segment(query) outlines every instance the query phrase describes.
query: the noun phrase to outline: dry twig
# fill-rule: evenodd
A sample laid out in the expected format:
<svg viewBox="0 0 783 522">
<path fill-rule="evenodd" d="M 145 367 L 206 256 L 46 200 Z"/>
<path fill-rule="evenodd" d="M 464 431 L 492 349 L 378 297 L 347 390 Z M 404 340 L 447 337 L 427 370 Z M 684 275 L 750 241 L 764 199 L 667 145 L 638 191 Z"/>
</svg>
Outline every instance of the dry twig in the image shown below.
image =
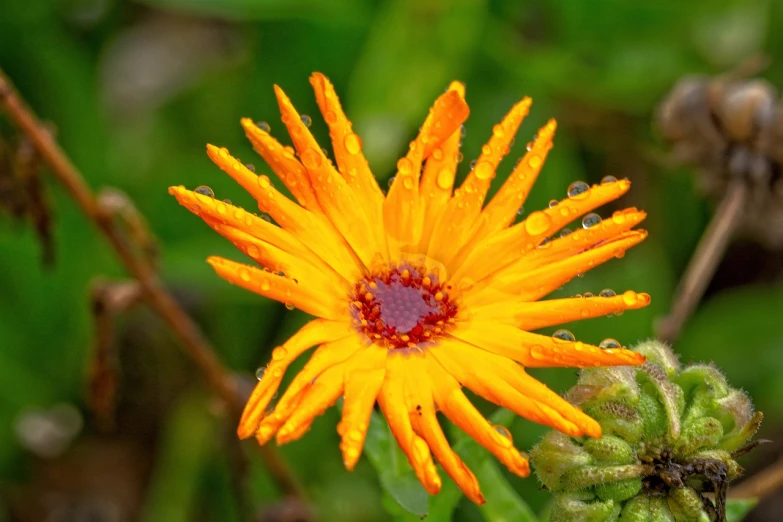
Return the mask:
<svg viewBox="0 0 783 522">
<path fill-rule="evenodd" d="M 0 105 L 7 113 L 11 120 L 30 141 L 54 175 L 89 219 L 107 239 L 129 273 L 137 280 L 146 301 L 165 321 L 179 340 L 180 345 L 201 371 L 212 389 L 227 405 L 233 414 L 238 416 L 243 405 L 231 375 L 219 361 L 210 345 L 198 327 L 179 305 L 168 290 L 161 283 L 155 270 L 148 257 L 136 255 L 133 246 L 128 242 L 112 216 L 96 197 L 82 176 L 50 134 L 18 96 L 4 72 L 0 68 Z M 265 446 L 260 448 L 266 465 L 282 490 L 288 495 L 302 497 L 301 488 L 282 459 L 273 447 Z"/>
</svg>

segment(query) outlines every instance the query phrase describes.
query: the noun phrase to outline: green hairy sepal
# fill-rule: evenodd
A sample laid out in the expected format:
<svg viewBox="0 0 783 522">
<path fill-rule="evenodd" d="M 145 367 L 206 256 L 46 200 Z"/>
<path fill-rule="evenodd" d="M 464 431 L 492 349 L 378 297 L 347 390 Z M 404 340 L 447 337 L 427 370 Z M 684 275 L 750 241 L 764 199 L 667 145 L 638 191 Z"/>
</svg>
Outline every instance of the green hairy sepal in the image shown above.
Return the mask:
<svg viewBox="0 0 783 522">
<path fill-rule="evenodd" d="M 647 341 L 634 349 L 647 357 L 647 363 L 638 367 L 585 368 L 566 398 L 601 423 L 603 435 L 600 439 L 576 438 L 554 431 L 547 434 L 531 451 L 531 461 L 539 480 L 555 495 L 550 519 L 586 522 L 707 522 L 724 519 L 726 491 L 729 483 L 743 472 L 734 457 L 759 428 L 763 414 L 754 411 L 749 397 L 741 391 L 731 388 L 722 374 L 712 365 L 693 365 L 683 368 L 669 347 L 657 341 Z"/>
</svg>

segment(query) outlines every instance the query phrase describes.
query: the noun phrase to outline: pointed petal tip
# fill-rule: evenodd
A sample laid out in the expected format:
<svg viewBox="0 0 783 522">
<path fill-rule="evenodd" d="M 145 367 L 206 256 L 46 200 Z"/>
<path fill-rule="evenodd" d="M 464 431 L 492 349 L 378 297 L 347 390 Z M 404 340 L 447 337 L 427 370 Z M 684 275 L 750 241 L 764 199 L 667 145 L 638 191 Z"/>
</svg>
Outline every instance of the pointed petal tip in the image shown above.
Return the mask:
<svg viewBox="0 0 783 522">
<path fill-rule="evenodd" d="M 465 97 L 465 93 L 466 91 L 465 86 L 462 82 L 456 81 L 452 81 L 447 89 L 451 91 L 456 91 L 459 95 L 459 96 L 463 98 Z"/>
<path fill-rule="evenodd" d="M 256 428 L 246 423 L 241 422 L 237 428 L 237 435 L 239 439 L 244 440 L 252 437 L 256 430 Z"/>
</svg>

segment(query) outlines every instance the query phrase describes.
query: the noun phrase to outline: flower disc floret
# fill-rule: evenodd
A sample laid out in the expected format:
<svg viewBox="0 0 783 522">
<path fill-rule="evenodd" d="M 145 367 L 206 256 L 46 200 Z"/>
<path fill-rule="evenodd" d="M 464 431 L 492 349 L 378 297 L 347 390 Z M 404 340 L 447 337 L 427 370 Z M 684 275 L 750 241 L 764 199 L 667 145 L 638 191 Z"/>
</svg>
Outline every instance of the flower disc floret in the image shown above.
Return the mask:
<svg viewBox="0 0 783 522">
<path fill-rule="evenodd" d="M 437 274 L 427 273 L 425 269 L 403 265 L 357 283 L 355 289 L 353 303 L 357 328 L 371 340 L 391 349 L 419 347 L 438 338 L 453 321 L 457 314 L 458 307 L 449 294 L 450 285 L 441 285 Z"/>
</svg>

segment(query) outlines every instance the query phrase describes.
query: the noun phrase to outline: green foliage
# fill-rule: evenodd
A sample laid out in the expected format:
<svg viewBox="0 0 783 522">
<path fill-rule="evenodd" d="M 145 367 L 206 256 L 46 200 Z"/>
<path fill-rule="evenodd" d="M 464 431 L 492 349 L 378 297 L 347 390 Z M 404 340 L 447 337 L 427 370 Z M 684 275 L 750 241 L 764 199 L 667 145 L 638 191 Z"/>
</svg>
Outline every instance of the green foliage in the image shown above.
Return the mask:
<svg viewBox="0 0 783 522">
<path fill-rule="evenodd" d="M 285 142 L 271 83 L 282 85 L 302 112 L 313 116 L 313 131 L 325 146 L 329 142 L 306 79 L 316 69 L 332 78 L 380 179 L 387 179 L 434 98 L 454 79 L 465 81 L 470 107 L 461 176 L 510 105 L 526 94 L 535 98 L 533 108 L 495 182 L 496 187 L 542 123 L 554 115 L 561 124 L 548 163 L 525 206 L 527 213 L 563 196 L 569 183 L 579 178 L 594 183 L 607 174 L 631 177 L 635 187 L 619 205 L 635 205 L 648 211 L 649 240 L 625 256 L 566 285 L 557 295 L 632 288 L 653 294 L 650 308 L 568 327 L 582 340 L 594 343 L 611 336 L 628 346 L 650 336 L 654 319 L 669 309 L 671 294 L 709 216 L 686 172 L 671 172 L 657 161 L 661 148 L 649 126 L 654 106 L 683 73 L 719 73 L 762 51 L 772 59 L 766 76 L 783 88 L 782 36 L 783 11 L 776 3 L 759 0 L 592 2 L 557 1 L 448 0 L 257 0 L 30 0 L 0 2 L 0 64 L 35 110 L 56 127 L 59 140 L 92 187 L 115 186 L 132 198 L 160 240 L 162 278 L 182 298 L 230 367 L 247 375 L 268 361 L 270 349 L 303 322 L 302 316 L 223 283 L 203 261 L 210 254 L 242 258 L 230 245 L 178 206 L 166 192 L 168 185 L 210 185 L 218 195 L 252 209 L 252 200 L 206 159 L 204 143 L 223 145 L 261 171 L 269 171 L 244 139 L 237 120 L 243 116 L 269 121 L 274 135 Z M 125 277 L 111 251 L 61 189 L 47 177 L 46 188 L 55 217 L 56 263 L 48 270 L 38 263 L 40 250 L 30 226 L 17 224 L 0 208 L 0 470 L 5 482 L 24 483 L 36 472 L 13 426 L 24 412 L 65 401 L 80 405 L 92 430 L 82 395 L 94 335 L 87 296 L 93 276 Z M 783 333 L 779 327 L 780 283 L 734 289 L 709 298 L 686 329 L 678 347 L 683 360 L 714 361 L 776 422 L 780 422 Z M 390 482 L 363 460 L 352 475 L 344 470 L 339 454 L 335 412 L 330 412 L 300 441 L 281 450 L 325 520 L 382 520 L 389 517 L 380 501 Z M 455 436 L 454 444 L 480 477 L 488 503 L 480 510 L 465 507 L 452 483 L 445 478 L 442 494 L 429 500 L 430 519 L 466 521 L 511 512 L 523 521 L 527 504 L 539 511 L 550 496 L 533 480 L 508 480 L 487 452 Z M 171 481 L 183 503 L 210 507 L 205 513 L 233 513 L 233 501 L 223 487 L 192 489 L 197 484 L 225 483 L 226 450 L 213 450 L 196 436 L 206 431 L 204 416 L 166 413 L 166 419 L 151 419 L 163 433 L 188 433 L 197 440 L 188 468 L 167 467 Z M 119 320 L 118 335 L 132 346 L 144 332 L 157 331 L 152 358 L 132 359 L 121 380 L 121 396 L 132 397 L 140 375 L 161 385 L 150 393 L 164 395 L 198 382 L 181 359 L 160 355 L 175 350 L 158 323 Z M 261 506 L 282 495 L 250 446 L 252 500 Z M 528 448 L 544 430 L 518 419 L 509 426 L 520 449 Z M 576 380 L 570 370 L 532 371 L 559 392 Z M 618 419 L 612 429 L 629 437 L 665 426 L 662 422 L 641 426 L 632 419 Z M 157 449 L 161 463 L 171 462 L 178 448 L 167 445 Z M 641 399 L 650 417 L 662 421 L 665 409 Z M 149 500 L 144 519 L 166 511 Z M 0 139 L 7 139 L 10 130 L 0 116 Z M 368 460 L 375 463 L 373 440 L 368 440 Z M 604 496 L 618 499 L 626 493 L 609 491 Z"/>
</svg>

